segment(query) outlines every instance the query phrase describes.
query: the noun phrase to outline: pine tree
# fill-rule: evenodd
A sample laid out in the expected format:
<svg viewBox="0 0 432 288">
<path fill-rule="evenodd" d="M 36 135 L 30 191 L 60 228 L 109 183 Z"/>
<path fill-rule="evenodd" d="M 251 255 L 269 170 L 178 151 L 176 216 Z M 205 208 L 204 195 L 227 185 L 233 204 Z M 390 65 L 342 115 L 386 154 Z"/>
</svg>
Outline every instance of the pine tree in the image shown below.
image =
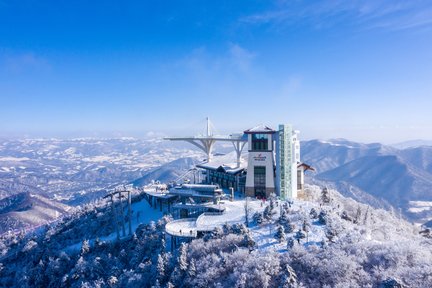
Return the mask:
<svg viewBox="0 0 432 288">
<path fill-rule="evenodd" d="M 347 221 L 353 222 L 352 221 L 352 220 L 350 216 L 349 216 L 345 210 L 344 210 L 341 215 L 341 218 Z"/>
<path fill-rule="evenodd" d="M 287 220 L 289 221 L 285 224 L 284 229 L 285 227 L 285 232 L 288 233 L 292 233 L 294 231 L 295 227 L 295 225 L 290 222 L 292 221 Z"/>
<path fill-rule="evenodd" d="M 185 243 L 182 243 L 180 246 L 178 259 L 178 263 L 180 271 L 184 272 L 186 271 L 188 267 L 187 258 L 187 248 Z"/>
<path fill-rule="evenodd" d="M 286 211 L 282 209 L 280 216 L 278 220 L 279 224 L 283 225 L 285 226 L 288 221 L 288 219 Z"/>
<path fill-rule="evenodd" d="M 246 197 L 244 206 L 245 216 L 245 223 L 248 228 L 249 226 L 249 220 L 251 212 L 252 211 L 249 204 L 249 197 Z"/>
<path fill-rule="evenodd" d="M 253 217 L 254 222 L 257 224 L 262 224 L 264 220 L 263 214 L 259 212 L 256 212 Z"/>
<path fill-rule="evenodd" d="M 289 237 L 287 241 L 287 249 L 290 249 L 294 247 L 295 243 L 295 241 L 293 237 Z"/>
<path fill-rule="evenodd" d="M 280 243 L 286 240 L 286 237 L 284 227 L 282 225 L 278 225 L 277 232 L 276 230 L 275 237 Z"/>
<path fill-rule="evenodd" d="M 273 212 L 275 207 L 275 199 L 274 197 L 270 197 L 269 204 L 269 208 L 271 212 Z"/>
<path fill-rule="evenodd" d="M 358 224 L 360 220 L 362 211 L 361 210 L 360 206 L 358 206 L 356 211 L 356 215 L 355 215 L 353 223 Z"/>
<path fill-rule="evenodd" d="M 330 201 L 329 192 L 327 187 L 325 187 L 322 189 L 321 196 L 321 200 L 323 204 L 327 204 L 331 202 Z"/>
<path fill-rule="evenodd" d="M 162 281 L 164 279 L 165 275 L 165 264 L 164 257 L 160 254 L 158 255 L 157 264 L 157 268 L 156 266 L 157 272 L 157 279 Z"/>
<path fill-rule="evenodd" d="M 311 224 L 305 219 L 304 218 L 302 225 L 302 230 L 307 233 L 310 231 Z"/>
<path fill-rule="evenodd" d="M 266 206 L 265 210 L 264 208 L 263 216 L 266 220 L 270 220 L 272 215 L 272 211 L 270 207 L 271 206 Z"/>
<path fill-rule="evenodd" d="M 110 287 L 111 287 L 115 286 L 118 282 L 118 281 L 117 277 L 113 276 L 110 276 L 107 282 Z"/>
<path fill-rule="evenodd" d="M 161 288 L 161 287 L 160 283 L 158 279 L 156 279 L 156 281 L 154 285 L 153 284 L 152 288 Z"/>
<path fill-rule="evenodd" d="M 246 235 L 245 233 L 242 244 L 246 247 L 249 248 L 249 251 L 253 250 L 256 244 L 254 240 L 252 238 L 248 232 Z"/>
<path fill-rule="evenodd" d="M 301 239 L 307 238 L 306 237 L 305 233 L 301 230 L 299 229 L 296 233 L 294 237 L 295 237 L 299 244 L 300 244 Z"/>
<path fill-rule="evenodd" d="M 188 269 L 187 273 L 190 278 L 191 278 L 195 277 L 196 273 L 195 259 L 191 259 Z"/>
<path fill-rule="evenodd" d="M 369 206 L 368 206 L 364 216 L 363 223 L 363 225 L 367 225 L 369 217 Z"/>
<path fill-rule="evenodd" d="M 297 276 L 294 270 L 290 265 L 286 265 L 283 276 L 282 275 L 281 287 L 286 288 L 290 288 L 297 287 Z"/>
<path fill-rule="evenodd" d="M 318 218 L 318 214 L 315 208 L 312 208 L 310 211 L 309 215 L 311 219 L 315 219 Z"/>
<path fill-rule="evenodd" d="M 328 219 L 327 215 L 327 212 L 323 210 L 322 209 L 318 217 L 318 219 L 319 223 L 324 225 L 327 224 L 327 220 L 328 222 L 327 217 Z"/>
<path fill-rule="evenodd" d="M 90 247 L 89 240 L 83 240 L 81 250 L 81 255 L 85 255 L 86 254 L 90 251 Z"/>
</svg>

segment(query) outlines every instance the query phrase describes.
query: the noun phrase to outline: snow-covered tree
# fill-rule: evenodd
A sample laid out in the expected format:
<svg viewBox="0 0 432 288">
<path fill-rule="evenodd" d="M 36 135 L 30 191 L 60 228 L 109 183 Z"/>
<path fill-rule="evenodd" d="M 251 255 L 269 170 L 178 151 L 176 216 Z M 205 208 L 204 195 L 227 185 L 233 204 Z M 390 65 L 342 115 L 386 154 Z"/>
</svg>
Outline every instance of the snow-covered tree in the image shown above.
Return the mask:
<svg viewBox="0 0 432 288">
<path fill-rule="evenodd" d="M 300 243 L 301 240 L 305 238 L 306 238 L 306 237 L 305 233 L 301 230 L 300 229 L 296 232 L 295 236 L 294 236 L 298 243 Z"/>
<path fill-rule="evenodd" d="M 279 224 L 283 225 L 287 225 L 286 224 L 288 221 L 288 217 L 286 211 L 283 209 L 282 208 L 279 219 L 278 220 Z"/>
<path fill-rule="evenodd" d="M 287 249 L 290 249 L 294 247 L 295 243 L 295 241 L 293 237 L 289 237 L 287 241 Z"/>
<path fill-rule="evenodd" d="M 118 278 L 114 276 L 110 276 L 107 282 L 109 286 L 113 287 L 114 286 L 118 283 Z"/>
<path fill-rule="evenodd" d="M 298 283 L 297 282 L 297 276 L 293 268 L 289 265 L 285 265 L 285 269 L 284 269 L 281 271 L 282 275 L 281 280 L 280 287 L 285 288 L 292 288 L 297 287 Z"/>
<path fill-rule="evenodd" d="M 309 232 L 311 227 L 311 223 L 308 221 L 309 220 L 305 218 L 302 223 L 302 230 L 307 233 Z"/>
<path fill-rule="evenodd" d="M 309 215 L 311 219 L 315 219 L 318 218 L 318 214 L 315 208 L 311 208 Z"/>
<path fill-rule="evenodd" d="M 83 240 L 81 248 L 81 255 L 85 255 L 86 254 L 90 251 L 90 247 L 89 240 L 85 239 L 87 240 Z"/>
<path fill-rule="evenodd" d="M 286 239 L 285 230 L 283 226 L 282 225 L 278 225 L 275 235 L 274 234 L 275 239 L 276 239 L 280 242 L 284 242 Z"/>
<path fill-rule="evenodd" d="M 263 215 L 264 219 L 266 219 L 268 221 L 272 219 L 272 215 L 274 214 L 274 210 L 271 209 L 270 206 L 266 206 L 266 208 L 264 210 Z"/>
<path fill-rule="evenodd" d="M 352 219 L 345 210 L 341 213 L 341 219 L 345 219 L 344 220 L 352 222 Z"/>
<path fill-rule="evenodd" d="M 262 213 L 258 212 L 256 212 L 253 217 L 253 221 L 257 224 L 259 225 L 263 223 L 264 222 L 264 218 Z"/>
<path fill-rule="evenodd" d="M 251 237 L 249 233 L 248 233 L 244 235 L 243 242 L 242 244 L 250 250 L 253 250 L 255 248 L 256 244 L 252 237 Z"/>
<path fill-rule="evenodd" d="M 252 210 L 249 204 L 250 198 L 251 197 L 246 197 L 245 200 L 244 208 L 245 216 L 245 221 L 246 227 L 249 227 L 250 215 Z"/>
<path fill-rule="evenodd" d="M 184 272 L 188 269 L 187 252 L 187 248 L 185 243 L 181 243 L 179 250 L 178 262 L 178 266 L 180 271 Z"/>
<path fill-rule="evenodd" d="M 163 255 L 159 254 L 157 260 L 157 265 L 156 269 L 157 271 L 157 278 L 160 282 L 161 281 L 165 278 L 165 268 L 166 264 Z"/>
<path fill-rule="evenodd" d="M 405 286 L 400 283 L 402 281 L 392 278 L 388 278 L 383 281 L 382 281 L 378 287 L 381 288 L 402 288 Z"/>
<path fill-rule="evenodd" d="M 195 259 L 191 259 L 190 263 L 188 267 L 187 273 L 188 277 L 193 278 L 196 274 L 196 266 L 195 266 L 196 264 Z"/>
<path fill-rule="evenodd" d="M 327 187 L 324 187 L 321 192 L 321 202 L 324 204 L 326 204 L 330 203 L 330 198 L 329 191 Z"/>
<path fill-rule="evenodd" d="M 321 210 L 318 217 L 318 221 L 319 223 L 324 225 L 327 224 L 327 212 L 325 210 Z"/>
<path fill-rule="evenodd" d="M 232 233 L 239 235 L 243 235 L 249 233 L 249 231 L 245 224 L 241 223 L 237 223 L 233 225 L 232 224 L 231 229 Z"/>
<path fill-rule="evenodd" d="M 362 210 L 361 210 L 360 206 L 358 206 L 356 212 L 355 216 L 353 220 L 353 223 L 358 224 L 361 219 Z"/>
</svg>

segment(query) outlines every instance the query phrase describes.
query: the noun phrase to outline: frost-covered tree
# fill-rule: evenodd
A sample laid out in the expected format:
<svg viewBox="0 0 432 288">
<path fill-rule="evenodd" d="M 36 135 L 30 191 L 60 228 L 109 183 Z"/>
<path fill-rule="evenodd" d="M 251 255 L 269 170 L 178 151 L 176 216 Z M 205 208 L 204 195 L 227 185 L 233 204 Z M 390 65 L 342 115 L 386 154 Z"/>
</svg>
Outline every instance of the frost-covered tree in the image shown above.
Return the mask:
<svg viewBox="0 0 432 288">
<path fill-rule="evenodd" d="M 184 272 L 188 269 L 187 252 L 187 248 L 185 243 L 181 243 L 179 250 L 178 262 L 178 266 L 180 271 Z"/>
<path fill-rule="evenodd" d="M 162 282 L 166 275 L 165 274 L 165 268 L 166 264 L 163 255 L 159 254 L 157 260 L 157 265 L 156 269 L 157 273 L 157 281 L 158 279 L 161 283 Z"/>
<path fill-rule="evenodd" d="M 118 282 L 118 278 L 114 276 L 110 276 L 107 282 L 110 287 L 114 287 Z"/>
<path fill-rule="evenodd" d="M 295 227 L 295 225 L 288 219 L 287 223 L 284 226 L 286 234 L 287 233 L 292 233 L 294 231 Z"/>
<path fill-rule="evenodd" d="M 367 206 L 366 212 L 365 212 L 363 220 L 363 225 L 366 225 L 367 226 L 369 219 L 369 206 Z"/>
<path fill-rule="evenodd" d="M 278 225 L 275 235 L 274 234 L 275 239 L 276 239 L 280 242 L 284 242 L 286 239 L 285 230 L 283 226 L 282 225 Z"/>
<path fill-rule="evenodd" d="M 402 281 L 392 278 L 388 278 L 383 281 L 382 281 L 378 287 L 381 288 L 402 288 L 404 287 L 400 282 Z"/>
<path fill-rule="evenodd" d="M 321 201 L 323 204 L 327 204 L 330 203 L 331 199 L 330 198 L 329 191 L 327 187 L 324 187 L 321 192 Z"/>
<path fill-rule="evenodd" d="M 243 235 L 249 233 L 249 231 L 245 224 L 241 223 L 237 223 L 233 225 L 232 224 L 231 229 L 232 233 L 239 235 Z"/>
<path fill-rule="evenodd" d="M 86 240 L 83 240 L 81 248 L 81 255 L 83 255 L 87 254 L 90 250 L 90 245 L 89 240 L 85 239 Z"/>
<path fill-rule="evenodd" d="M 266 206 L 265 210 L 264 208 L 263 216 L 265 220 L 269 221 L 271 220 L 273 215 L 274 215 L 274 210 L 271 209 L 270 206 Z"/>
<path fill-rule="evenodd" d="M 285 269 L 284 269 L 280 272 L 282 273 L 281 282 L 279 287 L 286 288 L 292 288 L 297 287 L 298 283 L 297 282 L 297 276 L 293 268 L 289 265 L 285 265 Z"/>
<path fill-rule="evenodd" d="M 354 219 L 353 218 L 353 223 L 358 224 L 360 222 L 361 218 L 362 211 L 360 207 L 361 206 L 358 206 L 356 212 Z"/>
<path fill-rule="evenodd" d="M 160 282 L 157 278 L 156 281 L 154 285 L 150 287 L 153 288 L 161 288 L 162 286 L 161 287 Z"/>
<path fill-rule="evenodd" d="M 315 219 L 318 218 L 318 214 L 315 208 L 311 208 L 309 215 L 311 219 Z"/>
<path fill-rule="evenodd" d="M 250 217 L 250 213 L 251 215 L 252 210 L 249 204 L 250 198 L 251 197 L 246 197 L 244 205 L 245 219 L 246 228 L 247 227 L 249 227 Z"/>
<path fill-rule="evenodd" d="M 268 206 L 270 210 L 270 212 L 273 212 L 275 208 L 276 202 L 276 195 L 273 193 L 272 193 L 269 198 L 269 206 Z"/>
<path fill-rule="evenodd" d="M 259 225 L 263 223 L 264 221 L 263 213 L 259 212 L 256 212 L 253 217 L 253 221 L 257 224 Z"/>
<path fill-rule="evenodd" d="M 212 230 L 211 234 L 211 238 L 216 239 L 220 238 L 224 234 L 223 230 L 220 227 L 216 227 Z"/>
<path fill-rule="evenodd" d="M 352 219 L 345 210 L 341 213 L 341 219 L 345 219 L 344 220 L 352 222 Z"/>
<path fill-rule="evenodd" d="M 294 236 L 298 243 L 300 244 L 300 241 L 305 238 L 306 238 L 306 237 L 305 233 L 301 230 L 300 229 L 296 232 L 295 236 Z"/>
<path fill-rule="evenodd" d="M 250 250 L 253 250 L 255 248 L 256 244 L 252 237 L 251 237 L 249 233 L 247 233 L 246 235 L 245 233 L 243 240 L 242 245 L 246 247 Z"/>
<path fill-rule="evenodd" d="M 191 259 L 190 263 L 188 267 L 187 273 L 188 277 L 193 278 L 196 274 L 196 266 L 195 266 L 196 264 L 195 259 Z"/>
<path fill-rule="evenodd" d="M 289 237 L 287 241 L 287 249 L 290 249 L 294 247 L 295 243 L 295 241 L 293 237 Z"/>
<path fill-rule="evenodd" d="M 318 217 L 318 221 L 319 223 L 324 225 L 327 224 L 328 220 L 327 221 L 328 216 L 327 218 L 327 212 L 325 210 L 321 210 Z"/>
<path fill-rule="evenodd" d="M 308 221 L 309 220 L 305 218 L 302 223 L 302 230 L 307 233 L 309 232 L 311 227 L 311 223 Z"/>
<path fill-rule="evenodd" d="M 289 221 L 288 218 L 286 211 L 283 209 L 282 208 L 279 219 L 278 220 L 279 224 L 283 225 L 287 225 L 285 224 Z"/>
</svg>

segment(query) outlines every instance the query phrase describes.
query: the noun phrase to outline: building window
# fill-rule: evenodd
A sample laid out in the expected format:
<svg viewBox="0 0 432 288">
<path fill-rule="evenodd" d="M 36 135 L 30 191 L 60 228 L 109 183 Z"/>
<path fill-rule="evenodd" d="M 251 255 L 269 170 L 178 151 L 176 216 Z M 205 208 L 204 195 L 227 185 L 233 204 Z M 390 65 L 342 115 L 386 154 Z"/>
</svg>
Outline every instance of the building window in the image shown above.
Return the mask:
<svg viewBox="0 0 432 288">
<path fill-rule="evenodd" d="M 254 180 L 255 196 L 260 198 L 265 197 L 266 193 L 266 167 L 264 166 L 255 166 L 254 169 Z"/>
<path fill-rule="evenodd" d="M 252 150 L 260 151 L 264 151 L 268 150 L 268 134 L 252 134 Z"/>
<path fill-rule="evenodd" d="M 257 187 L 265 187 L 266 185 L 266 167 L 264 166 L 255 166 L 254 169 L 254 186 Z"/>
</svg>

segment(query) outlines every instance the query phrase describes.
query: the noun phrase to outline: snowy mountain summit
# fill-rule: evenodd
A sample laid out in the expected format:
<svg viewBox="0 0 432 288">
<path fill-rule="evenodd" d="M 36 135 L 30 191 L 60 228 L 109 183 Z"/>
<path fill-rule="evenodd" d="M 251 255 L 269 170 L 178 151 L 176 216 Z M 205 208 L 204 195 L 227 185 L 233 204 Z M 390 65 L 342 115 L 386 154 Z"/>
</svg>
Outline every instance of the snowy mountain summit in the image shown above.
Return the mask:
<svg viewBox="0 0 432 288">
<path fill-rule="evenodd" d="M 103 237 L 114 233 L 110 206 L 103 202 L 87 206 L 44 231 L 26 236 L 3 237 L 1 243 L 0 286 L 29 287 L 259 287 L 432 287 L 432 234 L 405 221 L 397 215 L 365 205 L 344 197 L 336 191 L 314 186 L 307 186 L 305 199 L 285 202 L 275 199 L 265 201 L 238 199 L 231 204 L 239 207 L 237 214 L 227 217 L 234 220 L 216 227 L 201 237 L 183 243 L 171 252 L 165 230 L 165 225 L 173 220 L 167 215 L 156 222 L 146 222 L 152 218 L 144 218 L 131 236 L 123 237 L 118 241 L 111 237 Z M 146 199 L 138 195 L 133 199 L 135 212 L 140 210 L 140 215 L 159 215 L 156 209 L 144 204 Z"/>
</svg>

